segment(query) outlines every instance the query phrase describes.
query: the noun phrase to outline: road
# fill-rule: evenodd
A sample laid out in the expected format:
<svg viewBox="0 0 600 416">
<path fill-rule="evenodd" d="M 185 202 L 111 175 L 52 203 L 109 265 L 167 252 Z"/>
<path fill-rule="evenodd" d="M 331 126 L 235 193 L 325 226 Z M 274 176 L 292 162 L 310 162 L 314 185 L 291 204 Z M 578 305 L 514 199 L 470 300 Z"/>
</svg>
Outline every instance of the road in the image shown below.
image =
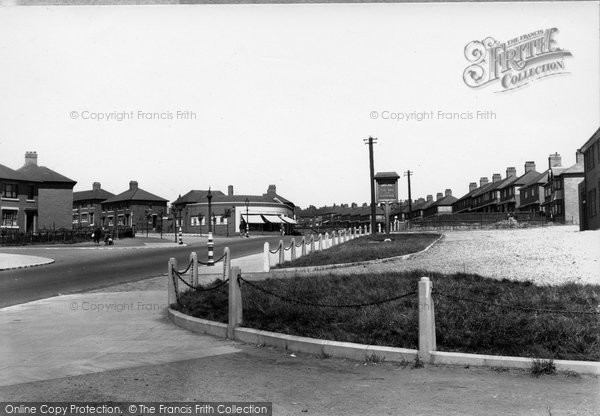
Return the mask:
<svg viewBox="0 0 600 416">
<path fill-rule="evenodd" d="M 0 308 L 13 305 L 64 294 L 80 292 L 165 274 L 167 269 L 167 262 L 170 257 L 175 257 L 180 265 L 188 264 L 190 251 L 198 252 L 199 260 L 207 262 L 206 243 L 197 242 L 185 247 L 177 247 L 134 249 L 127 249 L 118 247 L 103 250 L 91 249 L 84 250 L 79 247 L 33 247 L 14 249 L 2 248 L 0 252 L 55 258 L 55 263 L 40 267 L 16 270 L 0 271 Z M 280 237 L 271 237 L 256 237 L 247 239 L 233 238 L 215 239 L 215 260 L 221 256 L 225 247 L 230 247 L 232 259 L 262 252 L 265 240 L 276 245 Z M 285 237 L 286 244 L 289 244 L 290 237 Z"/>
</svg>

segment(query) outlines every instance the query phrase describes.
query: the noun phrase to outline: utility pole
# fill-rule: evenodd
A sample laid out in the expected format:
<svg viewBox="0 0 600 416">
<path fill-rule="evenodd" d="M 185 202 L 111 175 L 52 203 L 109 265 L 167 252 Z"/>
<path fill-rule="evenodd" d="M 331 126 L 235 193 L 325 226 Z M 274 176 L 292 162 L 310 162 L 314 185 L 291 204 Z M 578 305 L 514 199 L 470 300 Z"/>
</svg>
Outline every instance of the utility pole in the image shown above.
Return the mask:
<svg viewBox="0 0 600 416">
<path fill-rule="evenodd" d="M 410 179 L 411 175 L 415 172 L 411 172 L 410 170 L 407 170 L 404 174 L 405 177 L 406 175 L 408 182 L 408 202 L 409 206 L 408 219 L 410 219 L 411 214 L 412 210 L 412 206 L 411 187 L 411 181 Z"/>
<path fill-rule="evenodd" d="M 373 144 L 377 142 L 377 138 L 370 137 L 367 139 L 363 139 L 364 143 L 369 145 L 370 174 L 371 206 L 371 232 L 375 234 L 376 224 L 376 214 L 375 193 L 374 170 Z"/>
</svg>

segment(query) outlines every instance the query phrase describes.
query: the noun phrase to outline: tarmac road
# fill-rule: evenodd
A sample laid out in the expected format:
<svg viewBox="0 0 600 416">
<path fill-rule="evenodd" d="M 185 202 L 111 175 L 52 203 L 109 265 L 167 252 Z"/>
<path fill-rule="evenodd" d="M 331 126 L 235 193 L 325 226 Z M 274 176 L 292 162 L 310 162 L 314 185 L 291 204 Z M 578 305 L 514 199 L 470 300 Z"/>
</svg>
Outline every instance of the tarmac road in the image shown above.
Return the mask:
<svg viewBox="0 0 600 416">
<path fill-rule="evenodd" d="M 144 248 L 140 241 L 148 241 L 137 238 L 133 240 L 117 240 L 114 246 L 109 248 L 104 246 L 55 246 L 15 248 L 1 248 L 0 252 L 54 258 L 56 263 L 35 268 L 0 271 L 0 308 L 59 295 L 106 287 L 121 283 L 130 282 L 165 274 L 167 269 L 167 262 L 170 257 L 175 257 L 180 265 L 187 264 L 190 252 L 194 251 L 198 252 L 199 260 L 207 262 L 206 243 L 197 241 L 187 246 L 172 246 L 161 248 Z M 275 245 L 281 238 L 276 236 L 245 238 L 215 238 L 215 260 L 221 256 L 225 247 L 230 247 L 232 259 L 262 252 L 265 240 Z M 285 236 L 285 243 L 289 244 L 290 237 Z"/>
</svg>

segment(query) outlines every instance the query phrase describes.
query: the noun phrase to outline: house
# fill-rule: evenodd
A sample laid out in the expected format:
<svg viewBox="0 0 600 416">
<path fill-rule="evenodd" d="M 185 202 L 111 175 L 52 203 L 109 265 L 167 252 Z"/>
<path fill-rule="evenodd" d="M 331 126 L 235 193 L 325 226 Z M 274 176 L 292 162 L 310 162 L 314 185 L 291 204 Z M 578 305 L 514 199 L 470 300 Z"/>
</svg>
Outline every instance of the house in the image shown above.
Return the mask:
<svg viewBox="0 0 600 416">
<path fill-rule="evenodd" d="M 204 190 L 193 190 L 175 200 L 172 204 L 173 212 L 178 218 L 177 225 L 181 227 L 183 232 L 192 233 L 207 233 L 209 211 L 208 197 L 210 191 L 211 201 L 212 230 L 215 234 L 224 235 L 233 235 L 247 224 L 250 231 L 269 232 L 279 231 L 282 226 L 288 230 L 296 223 L 294 218 L 295 204 L 278 194 L 275 185 L 269 185 L 266 193 L 261 195 L 255 195 L 235 194 L 233 186 L 229 184 L 227 195 L 220 191 Z"/>
<path fill-rule="evenodd" d="M 584 175 L 584 171 L 583 154 L 579 150 L 576 154 L 576 163 L 567 168 L 556 166 L 549 169 L 548 181 L 544 186 L 544 201 L 542 205 L 543 209 L 547 216 L 555 222 L 573 224 L 579 224 L 579 184 L 583 181 Z"/>
<path fill-rule="evenodd" d="M 530 178 L 530 180 L 522 185 L 519 191 L 520 204 L 519 205 L 519 211 L 546 215 L 545 209 L 547 205 L 545 202 L 545 186 L 549 181 L 551 170 L 557 168 L 561 168 L 561 156 L 557 152 L 548 156 L 548 170 L 547 170 L 535 177 Z"/>
<path fill-rule="evenodd" d="M 437 194 L 437 198 L 435 202 L 424 210 L 424 217 L 428 217 L 436 215 L 441 215 L 452 214 L 453 205 L 458 199 L 452 195 L 451 189 L 446 189 L 444 194 L 440 193 Z"/>
<path fill-rule="evenodd" d="M 584 158 L 584 180 L 578 185 L 580 213 L 580 230 L 595 230 L 600 229 L 600 127 L 581 148 L 580 151 Z"/>
<path fill-rule="evenodd" d="M 459 213 L 470 212 L 472 208 L 472 195 L 474 194 L 478 187 L 476 182 L 469 182 L 469 189 L 468 193 L 463 196 L 455 201 L 452 208 L 454 213 Z"/>
<path fill-rule="evenodd" d="M 516 175 L 516 169 L 512 167 L 507 168 L 506 175 L 507 177 L 497 188 L 499 195 L 498 207 L 497 212 L 504 212 L 511 213 L 515 212 L 519 209 L 521 201 L 520 196 L 520 188 L 524 185 L 529 183 L 540 175 L 536 168 L 535 162 L 531 161 L 526 161 L 524 167 L 524 174 L 518 177 Z"/>
<path fill-rule="evenodd" d="M 94 182 L 91 190 L 81 191 L 73 193 L 73 226 L 78 228 L 85 227 L 102 227 L 102 210 L 101 203 L 116 195 L 101 188 L 101 184 L 98 182 Z"/>
<path fill-rule="evenodd" d="M 419 219 L 424 217 L 425 212 L 427 208 L 434 204 L 433 196 L 431 195 L 427 195 L 426 200 L 422 203 L 412 207 L 412 212 L 410 220 L 411 219 Z"/>
<path fill-rule="evenodd" d="M 132 227 L 135 233 L 136 230 L 142 231 L 150 229 L 154 231 L 160 230 L 163 226 L 162 221 L 167 212 L 167 200 L 144 190 L 138 187 L 138 181 L 130 181 L 129 185 L 129 189 L 117 195 L 111 197 L 101 202 L 101 223 L 103 227 L 115 228 L 122 227 Z"/>
<path fill-rule="evenodd" d="M 0 164 L 1 212 L 1 221 L 0 226 L 3 232 L 37 232 L 41 230 L 58 229 L 72 229 L 72 211 L 73 189 L 76 182 L 44 166 L 38 166 L 38 154 L 34 151 L 25 153 L 25 163 L 17 171 Z"/>
</svg>

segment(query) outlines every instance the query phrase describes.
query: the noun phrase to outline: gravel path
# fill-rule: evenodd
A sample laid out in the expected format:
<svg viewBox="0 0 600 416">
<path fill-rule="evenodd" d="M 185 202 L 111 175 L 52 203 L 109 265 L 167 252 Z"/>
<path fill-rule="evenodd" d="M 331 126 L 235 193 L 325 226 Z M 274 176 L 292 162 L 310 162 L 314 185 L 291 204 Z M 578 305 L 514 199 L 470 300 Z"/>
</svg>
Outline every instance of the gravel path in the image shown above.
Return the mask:
<svg viewBox="0 0 600 416">
<path fill-rule="evenodd" d="M 577 226 L 557 226 L 541 228 L 495 230 L 449 231 L 444 233 L 444 238 L 428 251 L 408 259 L 384 263 L 368 267 L 383 271 L 414 270 L 419 269 L 446 273 L 461 272 L 474 273 L 498 279 L 507 278 L 520 281 L 531 281 L 540 285 L 554 285 L 570 282 L 600 284 L 600 230 L 580 232 Z M 365 267 L 351 267 L 327 272 L 365 272 Z"/>
</svg>

